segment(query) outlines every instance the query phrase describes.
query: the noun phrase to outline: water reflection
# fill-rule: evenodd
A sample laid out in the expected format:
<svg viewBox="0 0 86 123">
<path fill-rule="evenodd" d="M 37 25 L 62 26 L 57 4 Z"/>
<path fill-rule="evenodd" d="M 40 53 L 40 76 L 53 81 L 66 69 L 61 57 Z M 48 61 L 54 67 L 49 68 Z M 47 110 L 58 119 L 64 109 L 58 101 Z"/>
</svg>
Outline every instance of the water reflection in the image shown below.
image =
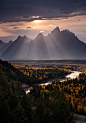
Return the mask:
<svg viewBox="0 0 86 123">
<path fill-rule="evenodd" d="M 65 78 L 61 79 L 58 80 L 61 82 L 62 82 L 68 79 L 74 79 L 79 77 L 79 74 L 82 72 L 76 71 L 72 71 L 72 73 L 65 76 Z M 50 84 L 54 81 L 56 80 L 54 79 L 52 80 L 50 80 L 44 83 L 40 83 L 39 85 L 46 85 Z M 30 92 L 30 88 L 29 90 L 30 87 L 25 87 L 24 89 L 26 92 L 26 94 Z"/>
<path fill-rule="evenodd" d="M 72 73 L 67 75 L 66 78 L 73 79 L 78 78 L 80 73 L 82 72 L 76 71 L 72 71 Z"/>
<path fill-rule="evenodd" d="M 77 123 L 86 123 L 86 119 L 80 119 L 75 122 Z"/>
</svg>

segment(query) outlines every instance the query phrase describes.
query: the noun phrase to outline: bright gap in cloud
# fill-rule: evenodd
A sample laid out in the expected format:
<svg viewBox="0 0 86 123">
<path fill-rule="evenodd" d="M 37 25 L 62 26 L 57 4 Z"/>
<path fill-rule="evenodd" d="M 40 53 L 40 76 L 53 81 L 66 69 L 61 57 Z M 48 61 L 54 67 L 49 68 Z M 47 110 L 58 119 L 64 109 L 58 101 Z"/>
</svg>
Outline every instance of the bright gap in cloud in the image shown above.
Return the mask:
<svg viewBox="0 0 86 123">
<path fill-rule="evenodd" d="M 34 20 L 33 23 L 40 23 L 42 21 L 40 20 Z"/>
</svg>

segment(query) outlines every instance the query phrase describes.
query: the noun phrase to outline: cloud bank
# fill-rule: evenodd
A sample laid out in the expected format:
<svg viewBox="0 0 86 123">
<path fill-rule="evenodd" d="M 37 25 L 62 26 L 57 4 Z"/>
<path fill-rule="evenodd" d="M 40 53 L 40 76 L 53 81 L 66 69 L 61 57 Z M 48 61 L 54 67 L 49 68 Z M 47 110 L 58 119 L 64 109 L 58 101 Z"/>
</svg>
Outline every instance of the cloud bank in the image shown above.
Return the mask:
<svg viewBox="0 0 86 123">
<path fill-rule="evenodd" d="M 37 19 L 47 19 L 51 20 L 49 19 L 61 18 L 65 18 L 74 16 L 79 15 L 86 15 L 86 0 L 76 0 L 78 1 L 72 0 L 0 0 L 0 22 L 16 22 L 25 21 L 29 22 Z"/>
</svg>

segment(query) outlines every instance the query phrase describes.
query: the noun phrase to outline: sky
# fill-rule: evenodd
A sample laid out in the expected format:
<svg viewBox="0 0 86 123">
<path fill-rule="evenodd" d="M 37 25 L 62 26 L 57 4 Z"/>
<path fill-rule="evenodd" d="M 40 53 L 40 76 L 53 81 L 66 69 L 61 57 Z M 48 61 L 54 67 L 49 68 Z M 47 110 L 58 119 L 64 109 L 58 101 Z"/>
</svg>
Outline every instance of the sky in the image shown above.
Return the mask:
<svg viewBox="0 0 86 123">
<path fill-rule="evenodd" d="M 42 33 L 46 36 L 55 28 L 58 26 L 59 27 L 61 31 L 67 29 L 74 33 L 80 40 L 86 43 L 86 0 L 0 0 L 0 39 L 5 42 L 7 42 L 11 40 L 15 41 L 14 40 L 20 35 L 22 36 L 25 35 L 30 38 L 33 39 L 38 35 L 36 34 Z"/>
</svg>

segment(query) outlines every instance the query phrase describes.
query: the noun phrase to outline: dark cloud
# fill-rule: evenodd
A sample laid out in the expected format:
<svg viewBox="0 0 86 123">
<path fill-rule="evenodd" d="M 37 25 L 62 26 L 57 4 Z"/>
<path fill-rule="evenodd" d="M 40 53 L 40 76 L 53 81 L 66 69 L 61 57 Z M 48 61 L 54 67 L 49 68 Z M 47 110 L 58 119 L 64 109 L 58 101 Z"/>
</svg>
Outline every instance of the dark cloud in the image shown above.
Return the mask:
<svg viewBox="0 0 86 123">
<path fill-rule="evenodd" d="M 14 27 L 13 29 L 18 29 L 18 27 Z"/>
<path fill-rule="evenodd" d="M 10 26 L 19 28 L 16 26 L 20 26 L 24 25 L 24 23 L 20 24 L 22 23 L 18 23 L 16 24 L 6 25 L 9 27 Z"/>
<path fill-rule="evenodd" d="M 16 24 L 11 24 L 13 25 L 8 25 L 11 26 L 16 26 Z"/>
<path fill-rule="evenodd" d="M 31 27 L 26 27 L 29 28 L 33 28 Z"/>
<path fill-rule="evenodd" d="M 38 18 L 30 18 L 33 16 L 40 16 L 39 20 L 40 19 L 45 18 L 49 19 L 54 18 L 67 17 L 79 15 L 86 15 L 86 0 L 76 0 L 78 1 L 72 0 L 0 0 L 0 22 L 13 22 L 28 21 L 32 21 Z M 74 14 L 71 14 L 72 13 Z"/>
</svg>

